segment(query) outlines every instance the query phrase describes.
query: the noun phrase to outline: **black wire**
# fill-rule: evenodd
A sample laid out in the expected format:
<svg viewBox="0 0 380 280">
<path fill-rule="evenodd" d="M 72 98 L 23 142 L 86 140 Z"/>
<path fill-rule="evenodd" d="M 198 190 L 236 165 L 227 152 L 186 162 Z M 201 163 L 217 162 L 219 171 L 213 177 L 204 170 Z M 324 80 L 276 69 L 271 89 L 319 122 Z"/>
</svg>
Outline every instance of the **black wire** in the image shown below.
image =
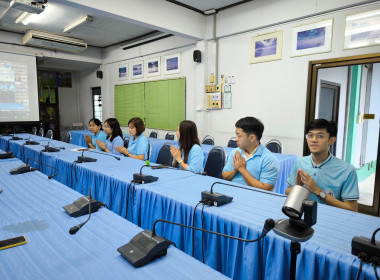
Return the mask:
<svg viewBox="0 0 380 280">
<path fill-rule="evenodd" d="M 355 279 L 359 280 L 362 269 L 362 267 L 364 260 L 365 259 L 361 258 L 359 270 L 357 276 L 357 278 Z"/>
<path fill-rule="evenodd" d="M 204 233 L 202 230 L 202 237 L 201 242 L 202 240 L 201 244 L 202 242 L 202 262 L 205 263 L 204 254 Z M 205 205 L 206 204 L 203 204 L 201 212 L 201 229 L 203 229 L 203 213 Z"/>
<path fill-rule="evenodd" d="M 375 265 L 374 261 L 372 264 L 374 269 L 375 275 L 377 280 L 379 280 L 379 277 L 377 273 L 377 265 Z"/>
<path fill-rule="evenodd" d="M 372 236 L 371 241 L 372 244 L 375 244 L 375 236 L 378 231 L 380 231 L 380 228 L 379 228 L 375 230 Z"/>
<path fill-rule="evenodd" d="M 192 229 L 192 257 L 194 257 L 195 242 L 194 229 Z M 201 202 L 202 201 L 198 202 L 194 209 L 193 213 L 192 226 L 195 227 L 195 220 L 196 210 L 199 205 L 199 204 L 203 203 Z"/>
</svg>

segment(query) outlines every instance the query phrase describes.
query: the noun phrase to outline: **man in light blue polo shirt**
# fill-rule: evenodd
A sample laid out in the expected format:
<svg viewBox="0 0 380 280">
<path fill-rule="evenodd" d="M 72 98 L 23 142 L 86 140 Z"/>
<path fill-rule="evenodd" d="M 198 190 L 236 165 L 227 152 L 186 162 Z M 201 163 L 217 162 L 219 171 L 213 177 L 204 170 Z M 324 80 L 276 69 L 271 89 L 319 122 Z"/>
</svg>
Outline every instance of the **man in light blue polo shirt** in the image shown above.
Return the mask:
<svg viewBox="0 0 380 280">
<path fill-rule="evenodd" d="M 273 154 L 264 146 L 260 142 L 264 130 L 264 126 L 261 121 L 253 117 L 248 117 L 238 120 L 235 125 L 236 139 L 238 148 L 232 150 L 228 158 L 228 160 L 223 170 L 222 175 L 223 179 L 262 189 L 272 191 L 276 183 L 279 171 L 279 164 Z"/>
<path fill-rule="evenodd" d="M 358 206 L 357 201 L 359 197 L 358 180 L 355 168 L 350 164 L 335 157 L 329 153 L 329 146 L 336 142 L 337 128 L 335 122 L 330 122 L 324 119 L 317 119 L 310 122 L 306 128 L 306 139 L 311 155 L 297 159 L 287 179 L 288 186 L 300 185 L 304 186 L 312 193 L 310 199 L 318 202 L 353 211 L 358 211 Z M 286 190 L 286 194 L 290 193 L 291 187 Z"/>
</svg>

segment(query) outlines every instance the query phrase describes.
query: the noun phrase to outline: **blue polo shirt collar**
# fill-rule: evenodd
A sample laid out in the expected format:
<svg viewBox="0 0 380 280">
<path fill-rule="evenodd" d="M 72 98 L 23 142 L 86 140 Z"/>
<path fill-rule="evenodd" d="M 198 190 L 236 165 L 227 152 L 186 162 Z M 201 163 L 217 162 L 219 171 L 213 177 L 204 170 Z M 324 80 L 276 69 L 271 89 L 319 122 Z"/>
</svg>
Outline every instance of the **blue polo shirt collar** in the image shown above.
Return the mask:
<svg viewBox="0 0 380 280">
<path fill-rule="evenodd" d="M 249 160 L 250 160 L 258 156 L 262 156 L 264 149 L 264 147 L 260 142 L 259 146 L 256 151 L 254 155 L 252 155 L 254 156 L 248 159 Z M 243 150 L 240 148 L 238 148 L 240 152 L 241 156 L 243 154 Z"/>
<path fill-rule="evenodd" d="M 310 158 L 311 164 L 313 167 L 314 168 L 320 168 L 325 165 L 325 164 L 331 160 L 332 156 L 332 155 L 330 152 L 326 160 L 320 164 L 318 165 L 315 164 L 313 160 L 312 155 L 310 155 Z"/>
</svg>

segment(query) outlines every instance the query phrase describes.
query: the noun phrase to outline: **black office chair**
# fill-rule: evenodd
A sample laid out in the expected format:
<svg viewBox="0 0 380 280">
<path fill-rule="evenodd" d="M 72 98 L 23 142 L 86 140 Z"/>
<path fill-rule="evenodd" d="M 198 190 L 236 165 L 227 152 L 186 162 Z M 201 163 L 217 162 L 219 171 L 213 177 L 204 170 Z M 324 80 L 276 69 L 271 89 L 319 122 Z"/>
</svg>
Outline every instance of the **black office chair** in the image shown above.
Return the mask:
<svg viewBox="0 0 380 280">
<path fill-rule="evenodd" d="M 159 164 L 168 166 L 172 166 L 173 162 L 173 157 L 170 151 L 171 143 L 164 143 L 162 147 L 160 149 L 157 158 L 156 163 Z"/>
<path fill-rule="evenodd" d="M 130 141 L 128 136 L 124 137 L 123 141 L 124 139 L 124 146 L 127 150 L 128 149 L 129 141 Z"/>
<path fill-rule="evenodd" d="M 210 135 L 206 135 L 202 141 L 202 144 L 213 145 L 214 145 L 214 138 Z"/>
<path fill-rule="evenodd" d="M 222 171 L 224 167 L 226 160 L 226 154 L 225 150 L 221 147 L 217 146 L 213 148 L 210 151 L 205 164 L 204 171 L 208 176 L 211 176 L 217 178 L 222 178 Z"/>
<path fill-rule="evenodd" d="M 32 134 L 35 135 L 37 134 L 37 127 L 32 127 Z"/>
<path fill-rule="evenodd" d="M 53 139 L 53 131 L 52 130 L 48 130 L 45 136 L 43 137 Z"/>
<path fill-rule="evenodd" d="M 168 132 L 165 137 L 166 140 L 174 140 L 174 136 L 175 137 L 173 133 L 169 132 Z"/>
<path fill-rule="evenodd" d="M 273 153 L 282 153 L 282 148 L 283 148 L 281 143 L 280 141 L 276 139 L 273 139 L 271 140 L 265 145 L 268 150 L 269 150 Z"/>
<path fill-rule="evenodd" d="M 70 143 L 71 143 L 72 136 L 70 132 L 69 131 L 67 132 L 66 133 L 64 137 L 63 142 Z"/>
<path fill-rule="evenodd" d="M 150 135 L 148 136 L 151 138 L 157 138 L 158 136 L 158 132 L 156 131 L 151 131 Z"/>
<path fill-rule="evenodd" d="M 147 159 L 149 162 L 152 150 L 152 147 L 150 143 L 149 142 L 148 140 L 148 152 Z"/>
<path fill-rule="evenodd" d="M 37 135 L 43 137 L 44 135 L 44 129 L 42 128 L 40 128 Z"/>
<path fill-rule="evenodd" d="M 236 148 L 237 148 L 237 144 L 236 137 L 232 137 L 228 142 L 227 147 Z"/>
</svg>

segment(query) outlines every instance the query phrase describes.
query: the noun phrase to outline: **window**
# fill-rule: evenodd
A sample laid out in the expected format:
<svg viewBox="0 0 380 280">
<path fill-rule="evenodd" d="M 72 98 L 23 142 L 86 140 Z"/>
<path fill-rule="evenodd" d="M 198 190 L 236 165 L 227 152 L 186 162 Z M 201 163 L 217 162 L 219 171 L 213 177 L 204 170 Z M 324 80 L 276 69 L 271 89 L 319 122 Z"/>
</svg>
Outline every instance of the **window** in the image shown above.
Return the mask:
<svg viewBox="0 0 380 280">
<path fill-rule="evenodd" d="M 102 107 L 101 92 L 101 88 L 99 87 L 95 88 L 92 88 L 93 102 L 93 117 L 99 119 L 102 123 Z"/>
</svg>

